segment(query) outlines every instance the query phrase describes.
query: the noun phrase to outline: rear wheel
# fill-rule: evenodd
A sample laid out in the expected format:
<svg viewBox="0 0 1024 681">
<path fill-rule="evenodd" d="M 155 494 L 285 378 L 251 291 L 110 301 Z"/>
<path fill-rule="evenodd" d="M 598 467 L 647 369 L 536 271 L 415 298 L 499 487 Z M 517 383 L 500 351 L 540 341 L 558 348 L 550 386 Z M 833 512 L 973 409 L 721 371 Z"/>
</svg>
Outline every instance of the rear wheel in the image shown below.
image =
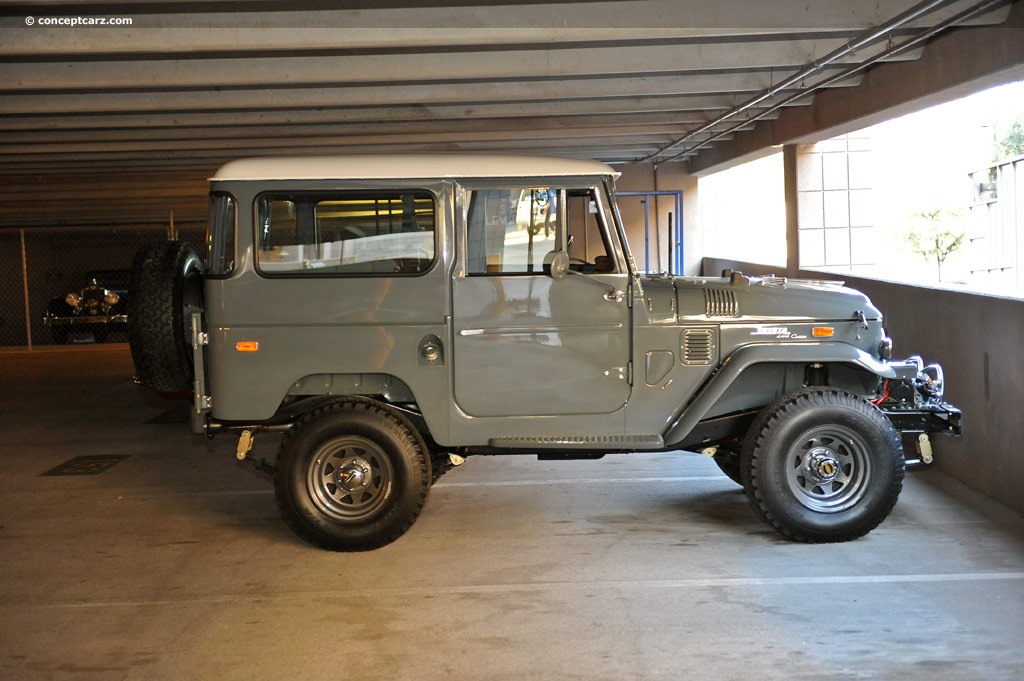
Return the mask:
<svg viewBox="0 0 1024 681">
<path fill-rule="evenodd" d="M 322 407 L 308 415 L 292 429 L 281 444 L 275 474 L 276 500 L 286 523 L 305 541 L 325 549 L 340 551 L 359 551 L 377 548 L 395 540 L 409 529 L 421 511 L 431 484 L 431 472 L 428 454 L 422 440 L 405 418 L 370 400 L 351 400 Z"/>
<path fill-rule="evenodd" d="M 201 262 L 189 243 L 169 241 L 146 245 L 137 252 L 132 268 L 128 306 L 128 339 L 139 382 L 162 392 L 179 392 L 192 390 L 193 372 L 191 337 L 191 312 L 202 310 L 202 293 Z"/>
<path fill-rule="evenodd" d="M 846 541 L 863 536 L 879 525 L 890 513 L 901 491 L 904 472 L 904 456 L 898 433 L 887 419 L 875 406 L 852 394 L 835 389 L 816 387 L 799 390 L 768 407 L 752 428 L 745 441 L 740 464 L 746 493 L 752 506 L 768 524 L 793 539 L 811 543 Z"/>
</svg>

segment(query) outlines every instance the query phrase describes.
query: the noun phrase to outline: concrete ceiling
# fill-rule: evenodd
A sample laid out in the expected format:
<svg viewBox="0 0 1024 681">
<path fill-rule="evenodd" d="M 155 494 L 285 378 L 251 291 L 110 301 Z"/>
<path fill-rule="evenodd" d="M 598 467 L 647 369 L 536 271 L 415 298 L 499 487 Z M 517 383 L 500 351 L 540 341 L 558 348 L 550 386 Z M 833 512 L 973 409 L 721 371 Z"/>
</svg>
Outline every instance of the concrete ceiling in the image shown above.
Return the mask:
<svg viewBox="0 0 1024 681">
<path fill-rule="evenodd" d="M 816 94 L 788 101 L 828 79 L 830 88 L 855 92 L 867 76 L 887 62 L 911 62 L 921 55 L 926 31 L 979 5 L 978 0 L 943 1 L 845 55 L 836 52 L 910 9 L 926 4 L 909 0 L 778 0 L 612 0 L 601 2 L 464 2 L 457 0 L 384 0 L 370 3 L 206 0 L 55 3 L 29 0 L 0 6 L 0 227 L 115 224 L 160 219 L 176 208 L 182 221 L 203 221 L 205 178 L 224 160 L 255 155 L 433 151 L 507 151 L 588 157 L 615 163 L 687 160 L 700 167 L 702 154 L 717 158 L 737 134 L 754 134 L 793 107 L 811 107 Z M 956 25 L 966 32 L 1004 22 L 1013 3 L 1002 1 Z M 50 17 L 130 17 L 132 26 L 45 26 Z M 23 197 L 44 183 L 54 194 L 53 204 L 25 209 Z M 908 47 L 840 80 L 835 77 L 906 43 Z M 788 85 L 785 80 L 828 56 L 828 64 Z M 748 109 L 730 114 L 735 107 L 754 101 Z"/>
</svg>

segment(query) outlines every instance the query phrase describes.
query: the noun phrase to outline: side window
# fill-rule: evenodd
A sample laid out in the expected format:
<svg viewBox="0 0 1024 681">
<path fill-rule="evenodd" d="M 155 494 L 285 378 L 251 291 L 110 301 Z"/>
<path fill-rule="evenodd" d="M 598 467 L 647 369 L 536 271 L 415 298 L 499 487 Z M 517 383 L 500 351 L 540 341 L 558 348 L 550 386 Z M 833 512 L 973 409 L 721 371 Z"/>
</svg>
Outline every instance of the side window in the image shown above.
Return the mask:
<svg viewBox="0 0 1024 681">
<path fill-rule="evenodd" d="M 467 274 L 542 274 L 545 255 L 555 249 L 557 235 L 560 228 L 559 190 L 548 186 L 535 187 L 513 187 L 497 189 L 481 189 L 468 192 L 467 231 Z"/>
<path fill-rule="evenodd" d="M 609 241 L 609 231 L 603 216 L 596 188 L 566 190 L 566 207 L 567 251 L 570 258 L 570 266 L 573 270 L 592 273 L 605 272 L 616 272 L 616 267 Z"/>
<path fill-rule="evenodd" d="M 384 193 L 340 192 L 311 194 L 263 195 L 258 200 L 257 265 L 263 274 L 354 275 L 418 274 L 429 269 L 435 259 L 436 243 L 436 202 L 431 192 L 410 190 Z"/>
</svg>

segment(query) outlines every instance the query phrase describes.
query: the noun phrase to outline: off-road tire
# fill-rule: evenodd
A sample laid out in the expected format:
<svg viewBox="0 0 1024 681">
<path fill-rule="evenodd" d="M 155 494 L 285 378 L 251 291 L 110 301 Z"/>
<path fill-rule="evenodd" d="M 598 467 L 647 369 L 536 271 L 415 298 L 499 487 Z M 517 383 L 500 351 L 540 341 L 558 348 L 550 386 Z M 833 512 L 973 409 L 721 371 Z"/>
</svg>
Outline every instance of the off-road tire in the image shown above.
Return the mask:
<svg viewBox="0 0 1024 681">
<path fill-rule="evenodd" d="M 905 466 L 899 434 L 881 411 L 865 400 L 848 392 L 824 387 L 808 387 L 788 395 L 766 408 L 749 429 L 741 455 L 741 470 L 744 487 L 752 508 L 772 527 L 795 540 L 810 543 L 840 542 L 859 538 L 874 529 L 889 515 L 901 492 Z"/>
<path fill-rule="evenodd" d="M 396 540 L 410 528 L 422 510 L 431 485 L 430 459 L 423 440 L 404 416 L 373 400 L 353 398 L 321 407 L 305 416 L 287 434 L 280 445 L 275 472 L 275 493 L 278 506 L 284 520 L 299 537 L 313 545 L 333 551 L 362 551 L 378 548 Z"/>
<path fill-rule="evenodd" d="M 184 242 L 168 241 L 149 244 L 139 249 L 134 259 L 129 287 L 127 333 L 138 381 L 161 392 L 175 393 L 192 390 L 194 377 L 190 311 L 202 308 L 202 264 L 191 245 Z"/>
<path fill-rule="evenodd" d="M 741 454 L 737 451 L 719 449 L 719 451 L 712 457 L 719 468 L 729 479 L 742 486 L 743 485 L 740 462 Z"/>
</svg>

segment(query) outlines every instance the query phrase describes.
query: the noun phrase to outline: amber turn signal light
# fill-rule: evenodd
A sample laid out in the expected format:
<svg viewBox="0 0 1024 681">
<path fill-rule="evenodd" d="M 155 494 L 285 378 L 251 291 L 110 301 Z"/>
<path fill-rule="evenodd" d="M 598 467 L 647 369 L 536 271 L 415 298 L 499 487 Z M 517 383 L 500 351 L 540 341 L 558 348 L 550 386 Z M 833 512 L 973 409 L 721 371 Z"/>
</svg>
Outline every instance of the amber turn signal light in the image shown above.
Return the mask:
<svg viewBox="0 0 1024 681">
<path fill-rule="evenodd" d="M 831 327 L 814 327 L 812 330 L 812 337 L 830 337 L 834 335 L 834 329 Z"/>
<path fill-rule="evenodd" d="M 244 341 L 236 343 L 236 350 L 239 352 L 257 352 L 259 348 L 259 343 L 256 341 Z"/>
</svg>

